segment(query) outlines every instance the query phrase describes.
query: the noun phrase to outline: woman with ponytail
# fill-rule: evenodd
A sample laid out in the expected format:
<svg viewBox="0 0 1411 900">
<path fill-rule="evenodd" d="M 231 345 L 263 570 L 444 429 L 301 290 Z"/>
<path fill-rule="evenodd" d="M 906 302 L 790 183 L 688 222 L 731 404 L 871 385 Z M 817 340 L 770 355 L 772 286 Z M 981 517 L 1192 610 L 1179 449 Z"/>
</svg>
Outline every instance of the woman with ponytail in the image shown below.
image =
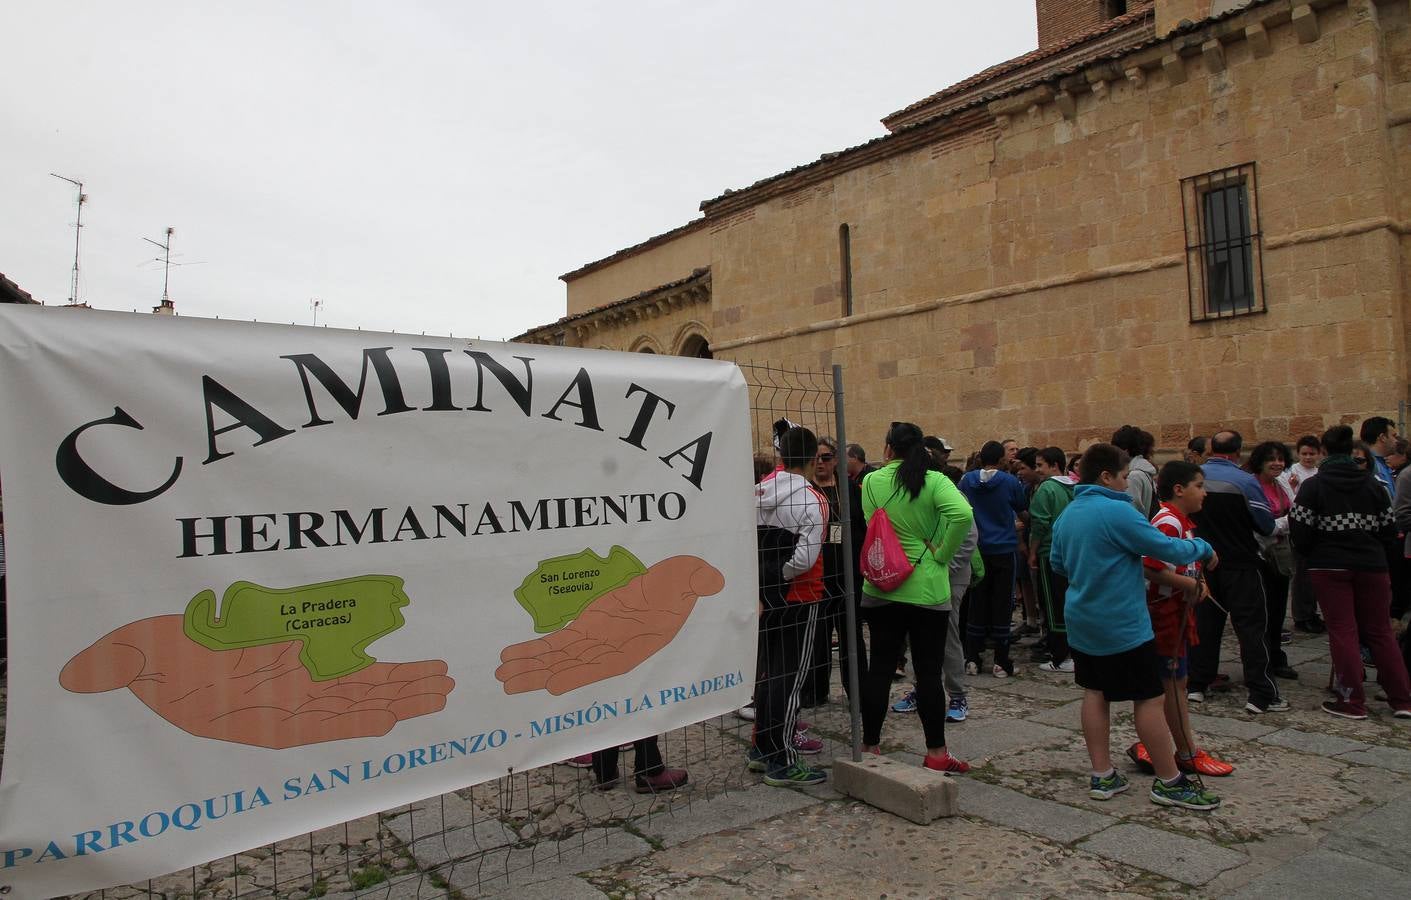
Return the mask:
<svg viewBox="0 0 1411 900">
<path fill-rule="evenodd" d="M 950 602 L 948 564 L 969 533 L 974 516 L 968 503 L 949 479 L 932 469 L 921 429 L 912 423 L 893 423 L 885 438 L 884 467 L 864 477 L 862 488 L 863 512 L 869 521 L 878 509 L 884 509 L 901 544 L 915 568 L 911 575 L 890 593 L 868 583 L 863 585 L 863 613 L 871 631 L 870 661 L 862 683 L 863 746 L 867 752 L 879 753 L 880 733 L 887 710 L 893 665 L 909 639 L 916 679 L 916 701 L 928 748 L 924 763 L 927 768 L 959 775 L 969 770 L 969 765 L 948 754 L 944 732 L 946 706 L 942 675 Z"/>
</svg>

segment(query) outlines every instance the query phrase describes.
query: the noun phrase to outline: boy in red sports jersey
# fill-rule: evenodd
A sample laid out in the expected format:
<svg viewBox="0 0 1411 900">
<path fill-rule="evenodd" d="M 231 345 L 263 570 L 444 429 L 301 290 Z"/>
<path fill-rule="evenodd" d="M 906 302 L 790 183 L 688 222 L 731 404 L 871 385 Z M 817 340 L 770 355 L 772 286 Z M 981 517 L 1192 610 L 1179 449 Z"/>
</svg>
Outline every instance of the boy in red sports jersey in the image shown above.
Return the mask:
<svg viewBox="0 0 1411 900">
<path fill-rule="evenodd" d="M 1209 755 L 1205 750 L 1198 748 L 1189 715 L 1186 688 L 1188 669 L 1187 648 L 1198 641 L 1193 611 L 1195 604 L 1210 598 L 1199 562 L 1180 567 L 1146 556 L 1143 571 L 1148 583 L 1147 600 L 1158 653 L 1161 659 L 1165 693 L 1165 715 L 1175 743 L 1177 764 L 1182 772 L 1217 777 L 1232 774 L 1234 767 Z M 1177 538 L 1194 538 L 1196 527 L 1190 517 L 1201 509 L 1205 500 L 1204 477 L 1200 466 L 1184 461 L 1166 462 L 1158 476 L 1158 494 L 1162 502 L 1151 523 L 1166 536 Z M 1154 772 L 1148 750 L 1139 740 L 1126 753 L 1144 772 Z"/>
</svg>

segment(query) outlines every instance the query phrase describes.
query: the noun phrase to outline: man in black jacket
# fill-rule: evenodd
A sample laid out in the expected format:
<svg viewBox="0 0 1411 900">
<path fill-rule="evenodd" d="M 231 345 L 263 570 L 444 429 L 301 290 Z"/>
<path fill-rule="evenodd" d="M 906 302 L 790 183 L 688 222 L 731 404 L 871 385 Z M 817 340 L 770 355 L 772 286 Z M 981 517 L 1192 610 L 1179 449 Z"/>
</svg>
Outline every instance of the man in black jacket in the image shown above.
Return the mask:
<svg viewBox="0 0 1411 900">
<path fill-rule="evenodd" d="M 1372 474 L 1356 465 L 1352 459 L 1353 435 L 1350 426 L 1340 425 L 1326 431 L 1321 440 L 1328 457 L 1320 466 L 1318 476 L 1301 484 L 1290 517 L 1290 535 L 1296 550 L 1307 558 L 1309 575 L 1327 626 L 1333 669 L 1333 689 L 1338 697 L 1321 705 L 1330 715 L 1353 719 L 1367 719 L 1359 635 L 1370 649 L 1377 668 L 1377 677 L 1397 718 L 1411 718 L 1411 683 L 1404 660 L 1392 636 L 1389 623 L 1390 588 L 1384 544 L 1395 534 L 1389 496 Z"/>
<path fill-rule="evenodd" d="M 1209 542 L 1219 555 L 1220 565 L 1206 576 L 1215 602 L 1199 603 L 1195 612 L 1199 641 L 1191 651 L 1188 700 L 1202 703 L 1205 691 L 1217 674 L 1221 641 L 1227 617 L 1232 621 L 1239 643 L 1242 667 L 1248 695 L 1246 711 L 1255 714 L 1289 709 L 1272 675 L 1267 605 L 1259 571 L 1260 549 L 1256 534 L 1267 536 L 1275 531 L 1276 522 L 1256 477 L 1239 467 L 1242 439 L 1238 431 L 1224 430 L 1212 436 L 1209 457 L 1203 468 L 1207 496 L 1202 510 L 1194 515 L 1198 536 Z"/>
</svg>

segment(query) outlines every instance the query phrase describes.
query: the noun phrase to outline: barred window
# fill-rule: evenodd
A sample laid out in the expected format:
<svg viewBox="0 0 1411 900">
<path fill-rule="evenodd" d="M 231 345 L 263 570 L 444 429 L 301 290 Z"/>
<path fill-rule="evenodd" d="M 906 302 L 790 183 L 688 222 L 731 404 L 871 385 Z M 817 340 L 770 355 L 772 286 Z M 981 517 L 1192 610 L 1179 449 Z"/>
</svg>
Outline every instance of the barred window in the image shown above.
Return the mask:
<svg viewBox="0 0 1411 900">
<path fill-rule="evenodd" d="M 1191 321 L 1226 318 L 1265 311 L 1262 280 L 1261 244 L 1256 191 L 1256 166 L 1251 163 L 1182 180 L 1183 211 L 1186 236 L 1186 260 Z"/>
</svg>

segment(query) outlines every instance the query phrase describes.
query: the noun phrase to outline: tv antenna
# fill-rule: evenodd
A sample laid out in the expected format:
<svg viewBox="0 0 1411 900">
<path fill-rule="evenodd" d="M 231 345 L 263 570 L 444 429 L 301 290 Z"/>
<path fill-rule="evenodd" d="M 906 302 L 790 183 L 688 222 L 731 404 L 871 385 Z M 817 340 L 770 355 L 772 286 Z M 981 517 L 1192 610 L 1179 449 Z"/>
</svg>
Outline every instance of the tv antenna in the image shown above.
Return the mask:
<svg viewBox="0 0 1411 900">
<path fill-rule="evenodd" d="M 83 182 L 54 173 L 50 173 L 52 177 L 58 178 L 75 186 L 77 190 L 77 216 L 75 224 L 75 241 L 74 260 L 72 269 L 69 301 L 69 305 L 77 305 L 79 301 L 80 269 L 80 240 L 82 224 L 82 208 L 88 197 L 83 191 Z"/>
<path fill-rule="evenodd" d="M 322 299 L 316 298 L 312 298 L 310 301 L 309 306 L 313 314 L 313 318 L 312 325 L 317 326 L 317 320 L 320 310 L 324 307 L 325 303 Z"/>
<path fill-rule="evenodd" d="M 167 227 L 164 234 L 164 241 L 160 242 L 149 238 L 141 238 L 145 241 L 163 250 L 164 255 L 156 261 L 163 261 L 164 269 L 163 290 L 160 309 L 167 309 L 172 307 L 169 297 L 169 272 L 171 265 L 170 257 L 172 237 L 174 233 L 174 227 Z"/>
</svg>

